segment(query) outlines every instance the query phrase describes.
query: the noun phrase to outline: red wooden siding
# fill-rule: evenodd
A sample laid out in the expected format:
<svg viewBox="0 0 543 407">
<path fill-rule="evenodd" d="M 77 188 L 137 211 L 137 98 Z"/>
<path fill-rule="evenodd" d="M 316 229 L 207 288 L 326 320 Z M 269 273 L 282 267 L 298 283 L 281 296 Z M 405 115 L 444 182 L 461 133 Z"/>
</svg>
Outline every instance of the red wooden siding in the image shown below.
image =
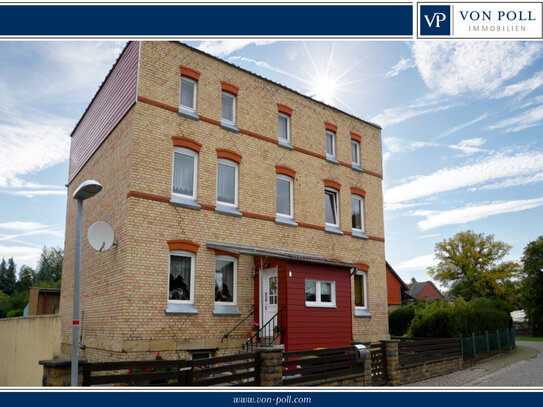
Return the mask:
<svg viewBox="0 0 543 407">
<path fill-rule="evenodd" d="M 288 262 L 284 276 L 285 284 L 279 286 L 280 293 L 286 289 L 285 296 L 287 303 L 287 334 L 284 340 L 286 350 L 290 351 L 297 350 L 306 350 L 315 348 L 349 346 L 352 337 L 351 302 L 351 290 L 349 269 L 323 265 L 303 263 Z M 305 278 L 320 280 L 335 281 L 336 297 L 336 308 L 321 308 L 305 307 Z"/>
<path fill-rule="evenodd" d="M 72 133 L 71 138 L 69 174 L 69 183 L 73 179 L 136 101 L 139 53 L 139 42 L 130 42 L 126 47 Z"/>
<path fill-rule="evenodd" d="M 396 277 L 387 266 L 387 279 L 388 301 L 388 305 L 401 305 L 401 291 L 402 285 L 400 281 Z"/>
<path fill-rule="evenodd" d="M 417 296 L 417 299 L 424 299 L 428 296 L 430 298 L 444 299 L 444 297 L 430 284 L 426 284 L 426 285 Z"/>
</svg>

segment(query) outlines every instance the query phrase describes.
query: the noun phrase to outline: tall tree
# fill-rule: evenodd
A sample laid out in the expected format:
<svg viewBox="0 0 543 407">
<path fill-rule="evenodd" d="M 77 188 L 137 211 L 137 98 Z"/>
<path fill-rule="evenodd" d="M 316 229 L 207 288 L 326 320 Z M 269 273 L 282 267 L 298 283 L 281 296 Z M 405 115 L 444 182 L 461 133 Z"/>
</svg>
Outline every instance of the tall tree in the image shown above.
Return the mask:
<svg viewBox="0 0 543 407">
<path fill-rule="evenodd" d="M 16 284 L 16 291 L 20 292 L 21 291 L 27 291 L 32 285 L 35 280 L 36 274 L 34 270 L 30 266 L 23 265 L 20 269 L 19 274 L 19 278 Z"/>
<path fill-rule="evenodd" d="M 503 258 L 509 253 L 511 246 L 501 241 L 495 241 L 493 235 L 478 234 L 470 230 L 464 232 L 460 232 L 450 238 L 436 244 L 435 249 L 435 256 L 439 262 L 436 266 L 428 269 L 429 274 L 438 281 L 450 288 L 449 292 L 454 297 L 461 297 L 468 301 L 475 297 L 503 299 L 510 304 L 512 309 L 517 309 L 519 305 L 518 296 L 518 278 L 522 271 L 520 264 L 513 262 L 502 262 Z"/>
<path fill-rule="evenodd" d="M 3 257 L 0 263 L 0 291 L 4 292 L 5 295 L 7 284 L 8 286 L 7 277 L 7 268 L 6 263 L 4 258 Z"/>
<path fill-rule="evenodd" d="M 539 335 L 543 333 L 543 235 L 537 239 L 529 243 L 525 248 L 522 260 L 524 267 L 525 278 L 522 283 L 521 292 L 521 302 L 527 318 L 530 323 L 534 325 L 536 331 Z"/>
<path fill-rule="evenodd" d="M 12 256 L 11 258 L 9 258 L 7 263 L 6 278 L 6 284 L 7 282 L 4 292 L 9 295 L 13 294 L 15 290 L 16 280 L 16 267 Z"/>
<path fill-rule="evenodd" d="M 44 247 L 40 256 L 36 273 L 36 280 L 39 281 L 51 283 L 55 283 L 60 281 L 62 276 L 63 250 L 59 248 L 54 248 L 52 247 L 48 249 Z"/>
</svg>

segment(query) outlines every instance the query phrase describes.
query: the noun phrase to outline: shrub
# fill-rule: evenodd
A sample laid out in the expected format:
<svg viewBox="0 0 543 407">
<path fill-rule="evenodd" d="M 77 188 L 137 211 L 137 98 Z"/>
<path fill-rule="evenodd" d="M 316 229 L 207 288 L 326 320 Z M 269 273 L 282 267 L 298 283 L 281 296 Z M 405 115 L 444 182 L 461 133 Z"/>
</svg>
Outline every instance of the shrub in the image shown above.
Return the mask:
<svg viewBox="0 0 543 407">
<path fill-rule="evenodd" d="M 473 333 L 480 335 L 487 331 L 492 332 L 499 328 L 500 331 L 507 330 L 510 326 L 510 317 L 508 313 L 502 309 L 494 308 L 489 300 L 479 300 L 468 303 L 460 299 L 453 304 L 443 301 L 432 303 L 428 305 L 428 310 L 421 308 L 417 309 L 414 317 L 409 328 L 408 335 L 415 337 L 456 337 L 460 334 L 467 337 Z"/>
<path fill-rule="evenodd" d="M 7 313 L 6 318 L 10 318 L 23 316 L 23 312 L 25 312 L 21 309 L 17 309 L 19 310 L 12 310 Z"/>
<path fill-rule="evenodd" d="M 414 318 L 416 309 L 424 307 L 424 303 L 420 303 L 418 304 L 411 304 L 407 306 L 402 307 L 390 313 L 389 314 L 389 334 L 396 336 L 402 336 L 406 334 L 413 318 Z"/>
</svg>

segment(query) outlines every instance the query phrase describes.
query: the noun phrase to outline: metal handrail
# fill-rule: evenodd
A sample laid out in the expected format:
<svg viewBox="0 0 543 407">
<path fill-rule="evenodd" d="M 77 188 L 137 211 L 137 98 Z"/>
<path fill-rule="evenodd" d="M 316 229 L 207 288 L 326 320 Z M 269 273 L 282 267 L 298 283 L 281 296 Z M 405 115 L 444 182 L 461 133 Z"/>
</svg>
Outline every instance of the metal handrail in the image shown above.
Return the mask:
<svg viewBox="0 0 543 407">
<path fill-rule="evenodd" d="M 286 308 L 285 304 L 275 315 L 271 317 L 269 321 L 257 331 L 257 332 L 244 342 L 243 346 L 246 351 L 249 347 L 254 345 L 258 346 L 262 338 L 271 338 L 272 343 L 280 336 L 282 332 L 284 332 L 282 311 Z"/>
<path fill-rule="evenodd" d="M 227 339 L 232 332 L 244 322 L 245 322 L 245 320 L 254 314 L 255 310 L 253 309 L 250 313 L 243 318 L 243 320 L 242 320 L 221 338 L 221 342 L 225 339 Z"/>
</svg>

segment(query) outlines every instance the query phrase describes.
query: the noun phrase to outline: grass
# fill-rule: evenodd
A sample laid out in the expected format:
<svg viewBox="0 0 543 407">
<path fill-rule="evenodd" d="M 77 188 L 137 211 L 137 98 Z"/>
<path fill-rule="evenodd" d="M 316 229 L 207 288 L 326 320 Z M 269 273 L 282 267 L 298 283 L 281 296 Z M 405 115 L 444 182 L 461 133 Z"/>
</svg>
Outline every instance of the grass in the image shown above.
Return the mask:
<svg viewBox="0 0 543 407">
<path fill-rule="evenodd" d="M 522 341 L 539 342 L 543 342 L 543 337 L 528 337 L 518 338 L 517 336 L 516 340 L 518 341 Z"/>
</svg>

